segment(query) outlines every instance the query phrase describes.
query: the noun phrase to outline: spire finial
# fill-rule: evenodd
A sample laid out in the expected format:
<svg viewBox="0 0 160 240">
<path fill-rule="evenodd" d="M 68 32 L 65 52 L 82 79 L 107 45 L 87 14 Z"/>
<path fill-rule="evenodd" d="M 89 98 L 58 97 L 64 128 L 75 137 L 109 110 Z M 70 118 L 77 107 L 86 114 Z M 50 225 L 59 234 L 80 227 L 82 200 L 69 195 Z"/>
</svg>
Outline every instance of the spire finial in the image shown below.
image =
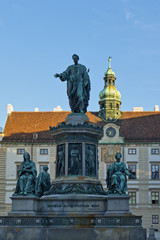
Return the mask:
<svg viewBox="0 0 160 240">
<path fill-rule="evenodd" d="M 108 60 L 109 64 L 109 68 L 111 68 L 111 58 L 113 57 L 109 56 Z"/>
</svg>

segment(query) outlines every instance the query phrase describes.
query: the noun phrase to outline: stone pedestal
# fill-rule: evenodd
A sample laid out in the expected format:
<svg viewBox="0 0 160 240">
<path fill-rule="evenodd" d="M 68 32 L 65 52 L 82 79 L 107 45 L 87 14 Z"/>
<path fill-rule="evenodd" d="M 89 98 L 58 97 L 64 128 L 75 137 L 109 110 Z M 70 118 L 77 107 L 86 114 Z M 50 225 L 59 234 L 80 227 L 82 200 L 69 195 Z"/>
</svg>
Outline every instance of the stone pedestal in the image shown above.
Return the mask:
<svg viewBox="0 0 160 240">
<path fill-rule="evenodd" d="M 88 190 L 94 194 L 94 186 L 100 186 L 101 189 L 104 189 L 98 179 L 98 170 L 99 168 L 97 151 L 98 153 L 98 141 L 102 138 L 103 134 L 103 127 L 94 126 L 96 125 L 89 122 L 87 115 L 78 113 L 72 113 L 67 116 L 66 121 L 61 123 L 58 127 L 54 127 L 50 129 L 52 135 L 55 140 L 57 145 L 56 164 L 56 177 L 52 184 L 51 188 L 45 195 L 53 194 L 57 194 L 72 193 L 73 191 L 72 187 L 77 188 L 77 193 L 81 193 L 81 190 L 88 194 Z M 99 194 L 103 194 L 100 191 Z M 91 186 L 89 186 L 89 181 L 90 183 Z"/>
<path fill-rule="evenodd" d="M 66 117 L 65 122 L 68 126 L 68 124 L 76 125 L 80 124 L 84 124 L 90 121 L 89 120 L 89 119 L 87 115 L 79 113 L 72 113 L 70 114 Z"/>
<path fill-rule="evenodd" d="M 129 196 L 127 195 L 108 195 L 107 198 L 107 211 L 105 212 L 105 216 L 110 215 L 131 215 L 131 212 L 129 210 Z"/>
<path fill-rule="evenodd" d="M 13 196 L 11 197 L 12 201 L 12 207 L 11 212 L 8 213 L 9 216 L 14 216 L 12 215 L 21 216 L 34 216 L 38 214 L 39 210 L 39 205 L 40 199 L 35 196 Z"/>
<path fill-rule="evenodd" d="M 87 216 L 91 215 L 113 216 L 132 216 L 132 214 L 129 210 L 129 195 L 104 195 L 96 194 L 98 195 L 91 194 L 87 194 L 73 193 L 71 194 L 57 194 L 47 195 L 39 198 L 32 196 L 24 196 L 26 197 L 18 196 L 12 196 L 12 210 L 9 214 L 9 216 L 15 215 L 18 216 L 22 216 L 26 214 L 26 216 L 47 216 L 64 215 L 64 216 L 68 215 Z"/>
<path fill-rule="evenodd" d="M 106 211 L 107 207 L 107 205 L 106 196 L 101 195 L 73 194 L 65 194 L 67 195 L 55 194 L 57 195 L 53 195 L 45 196 L 39 199 L 39 198 L 34 197 L 30 198 L 26 196 L 27 197 L 21 198 L 23 197 L 12 197 L 12 210 L 13 211 L 9 212 L 9 216 L 25 216 L 23 215 L 30 216 L 56 216 L 61 215 L 65 216 L 70 215 L 76 216 L 75 215 L 79 216 L 100 215 L 104 216 L 104 212 Z"/>
<path fill-rule="evenodd" d="M 42 197 L 40 204 L 40 210 L 41 214 L 48 216 L 55 215 L 68 216 L 66 215 L 75 216 L 93 216 L 100 215 L 104 216 L 104 212 L 106 208 L 106 200 L 104 196 L 99 195 L 75 194 L 60 195 L 56 194 L 58 195 L 52 195 L 44 197 Z"/>
</svg>

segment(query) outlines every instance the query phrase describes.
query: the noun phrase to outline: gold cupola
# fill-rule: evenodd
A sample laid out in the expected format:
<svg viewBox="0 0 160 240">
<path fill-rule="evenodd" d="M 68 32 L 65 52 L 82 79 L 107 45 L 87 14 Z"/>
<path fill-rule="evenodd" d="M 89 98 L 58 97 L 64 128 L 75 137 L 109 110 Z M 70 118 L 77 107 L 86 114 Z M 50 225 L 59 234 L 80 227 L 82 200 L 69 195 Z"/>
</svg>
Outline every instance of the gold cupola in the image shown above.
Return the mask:
<svg viewBox="0 0 160 240">
<path fill-rule="evenodd" d="M 115 120 L 121 117 L 121 109 L 120 111 L 121 99 L 120 101 L 121 96 L 120 92 L 116 89 L 115 83 L 116 79 L 115 74 L 111 68 L 111 58 L 110 56 L 108 60 L 109 64 L 108 69 L 105 73 L 104 82 L 104 87 L 102 91 L 100 91 L 99 96 L 100 100 L 99 101 L 100 108 L 99 115 L 103 120 Z"/>
</svg>

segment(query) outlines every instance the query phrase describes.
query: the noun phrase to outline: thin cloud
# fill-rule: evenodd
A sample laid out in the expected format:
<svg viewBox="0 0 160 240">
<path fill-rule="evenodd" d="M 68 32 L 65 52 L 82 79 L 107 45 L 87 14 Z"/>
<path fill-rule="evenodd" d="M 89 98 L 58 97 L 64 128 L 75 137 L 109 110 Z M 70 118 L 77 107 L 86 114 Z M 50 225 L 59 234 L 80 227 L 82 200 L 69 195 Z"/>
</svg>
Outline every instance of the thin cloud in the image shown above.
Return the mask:
<svg viewBox="0 0 160 240">
<path fill-rule="evenodd" d="M 135 14 L 129 11 L 126 11 L 125 13 L 125 17 L 127 21 L 130 21 L 130 23 L 136 26 L 145 30 L 156 30 L 158 26 L 157 25 L 157 24 L 152 23 L 146 24 L 148 23 L 145 23 L 137 18 L 136 18 Z"/>
<path fill-rule="evenodd" d="M 125 16 L 126 20 L 129 20 L 134 18 L 134 14 L 128 11 L 125 13 Z"/>
<path fill-rule="evenodd" d="M 142 22 L 138 20 L 134 20 L 134 25 L 136 25 L 141 28 L 145 30 L 152 30 L 152 31 L 157 29 L 158 25 L 157 27 L 157 24 L 147 24 Z"/>
</svg>

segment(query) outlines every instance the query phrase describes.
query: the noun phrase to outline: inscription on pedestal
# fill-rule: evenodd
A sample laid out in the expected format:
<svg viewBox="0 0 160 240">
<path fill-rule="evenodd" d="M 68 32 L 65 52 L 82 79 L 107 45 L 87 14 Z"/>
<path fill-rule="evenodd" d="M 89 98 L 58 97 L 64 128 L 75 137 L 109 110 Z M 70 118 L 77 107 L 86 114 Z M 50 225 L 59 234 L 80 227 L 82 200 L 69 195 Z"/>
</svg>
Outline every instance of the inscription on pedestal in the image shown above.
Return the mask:
<svg viewBox="0 0 160 240">
<path fill-rule="evenodd" d="M 65 212 L 67 208 L 67 211 L 73 211 L 73 209 L 76 211 L 81 211 L 83 209 L 85 211 L 99 211 L 100 209 L 100 205 L 98 204 L 78 204 L 72 203 L 74 204 L 49 204 L 48 203 L 47 208 L 50 208 L 47 210 L 61 211 L 65 210 Z"/>
<path fill-rule="evenodd" d="M 80 205 L 76 204 L 70 204 L 66 205 L 68 204 L 65 205 L 51 204 L 46 205 L 50 208 L 50 207 L 57 208 L 63 208 L 67 207 L 76 208 L 74 207 L 81 208 L 81 207 L 88 208 L 99 208 L 99 204 L 91 204 L 93 205 L 85 204 L 87 205 L 83 204 L 78 204 Z"/>
</svg>

